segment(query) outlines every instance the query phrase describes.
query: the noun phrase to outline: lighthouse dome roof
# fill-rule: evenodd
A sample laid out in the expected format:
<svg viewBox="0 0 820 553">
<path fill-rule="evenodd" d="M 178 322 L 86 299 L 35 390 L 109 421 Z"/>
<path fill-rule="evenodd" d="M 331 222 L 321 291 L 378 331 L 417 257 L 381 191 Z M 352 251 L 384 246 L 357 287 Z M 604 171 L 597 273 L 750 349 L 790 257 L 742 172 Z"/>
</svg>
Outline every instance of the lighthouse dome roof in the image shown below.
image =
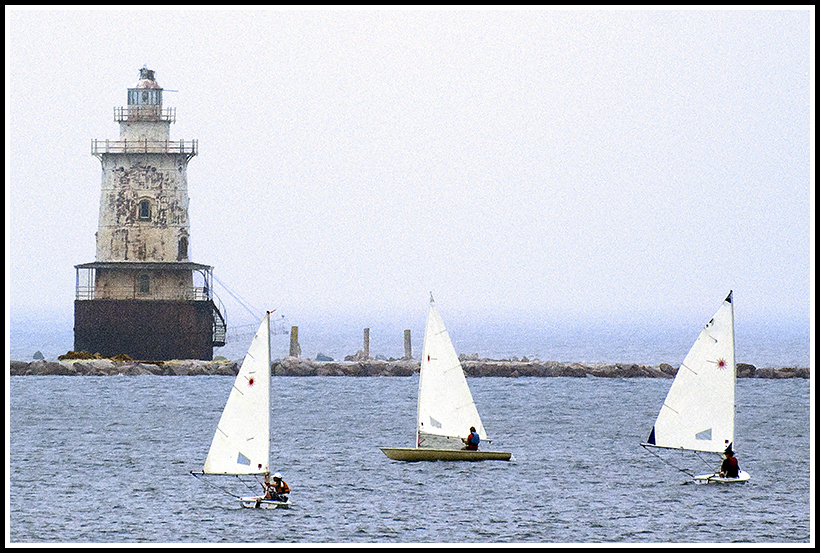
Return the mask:
<svg viewBox="0 0 820 553">
<path fill-rule="evenodd" d="M 135 88 L 152 89 L 159 89 L 161 88 L 155 80 L 154 71 L 143 67 L 140 71 L 140 79 L 137 84 Z"/>
</svg>

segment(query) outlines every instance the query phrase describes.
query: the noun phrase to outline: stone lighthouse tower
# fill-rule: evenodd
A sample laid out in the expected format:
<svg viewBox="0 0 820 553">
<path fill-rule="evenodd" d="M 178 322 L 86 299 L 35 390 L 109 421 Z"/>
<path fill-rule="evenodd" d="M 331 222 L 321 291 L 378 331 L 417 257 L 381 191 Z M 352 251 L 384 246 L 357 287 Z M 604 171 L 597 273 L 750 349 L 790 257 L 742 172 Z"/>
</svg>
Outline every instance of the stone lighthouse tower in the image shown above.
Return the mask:
<svg viewBox="0 0 820 553">
<path fill-rule="evenodd" d="M 102 162 L 102 178 L 95 262 L 77 265 L 75 304 L 74 349 L 111 356 L 123 353 L 137 360 L 213 359 L 213 347 L 224 346 L 226 324 L 223 312 L 214 301 L 212 267 L 191 262 L 189 258 L 189 234 L 187 164 L 197 153 L 198 141 L 170 140 L 170 126 L 175 120 L 175 108 L 163 108 L 162 89 L 158 84 L 153 71 L 143 67 L 137 86 L 128 89 L 127 108 L 115 108 L 115 119 L 120 125 L 119 140 L 92 140 L 92 154 Z"/>
</svg>

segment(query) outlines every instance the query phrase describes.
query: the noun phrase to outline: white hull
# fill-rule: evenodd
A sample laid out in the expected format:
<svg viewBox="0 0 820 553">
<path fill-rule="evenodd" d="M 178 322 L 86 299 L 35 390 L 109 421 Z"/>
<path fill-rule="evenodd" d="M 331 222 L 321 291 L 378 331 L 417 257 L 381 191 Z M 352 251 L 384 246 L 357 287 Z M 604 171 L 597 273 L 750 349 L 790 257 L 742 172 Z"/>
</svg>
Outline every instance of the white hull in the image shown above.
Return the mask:
<svg viewBox="0 0 820 553">
<path fill-rule="evenodd" d="M 741 470 L 737 478 L 725 477 L 720 476 L 715 473 L 698 475 L 694 476 L 695 482 L 699 484 L 722 483 L 740 483 L 748 481 L 750 477 L 749 473 Z"/>
<path fill-rule="evenodd" d="M 291 504 L 289 499 L 285 502 L 265 499 L 261 496 L 246 496 L 238 498 L 244 508 L 250 508 L 272 509 L 283 508 L 289 508 Z"/>
</svg>

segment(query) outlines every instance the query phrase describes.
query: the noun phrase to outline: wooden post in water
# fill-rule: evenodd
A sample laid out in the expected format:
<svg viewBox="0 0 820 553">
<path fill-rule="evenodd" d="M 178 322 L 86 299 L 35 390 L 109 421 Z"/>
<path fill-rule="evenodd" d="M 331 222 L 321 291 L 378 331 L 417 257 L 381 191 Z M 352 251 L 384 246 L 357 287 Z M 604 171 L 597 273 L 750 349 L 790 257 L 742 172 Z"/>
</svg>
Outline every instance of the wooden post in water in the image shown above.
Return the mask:
<svg viewBox="0 0 820 553">
<path fill-rule="evenodd" d="M 411 336 L 411 331 L 407 328 L 404 332 L 404 348 L 405 352 L 404 359 L 412 359 Z"/>
<path fill-rule="evenodd" d="M 364 330 L 363 339 L 363 353 L 365 358 L 369 358 L 370 357 L 369 346 L 369 328 L 365 328 Z"/>
<path fill-rule="evenodd" d="M 300 357 L 301 351 L 298 341 L 298 326 L 292 326 L 290 333 L 290 343 L 289 356 L 296 357 Z"/>
</svg>

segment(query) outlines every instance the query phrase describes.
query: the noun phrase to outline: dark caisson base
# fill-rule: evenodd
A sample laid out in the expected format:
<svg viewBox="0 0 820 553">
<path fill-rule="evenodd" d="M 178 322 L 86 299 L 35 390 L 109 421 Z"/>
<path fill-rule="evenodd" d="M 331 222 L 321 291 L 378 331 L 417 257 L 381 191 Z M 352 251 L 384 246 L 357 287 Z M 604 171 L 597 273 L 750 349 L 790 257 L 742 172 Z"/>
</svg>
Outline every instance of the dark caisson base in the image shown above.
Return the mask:
<svg viewBox="0 0 820 553">
<path fill-rule="evenodd" d="M 123 353 L 136 360 L 151 361 L 163 361 L 175 359 L 186 359 L 213 360 L 214 304 L 210 301 L 120 300 L 105 299 L 75 300 L 74 337 L 74 350 L 95 353 L 110 357 Z"/>
</svg>

